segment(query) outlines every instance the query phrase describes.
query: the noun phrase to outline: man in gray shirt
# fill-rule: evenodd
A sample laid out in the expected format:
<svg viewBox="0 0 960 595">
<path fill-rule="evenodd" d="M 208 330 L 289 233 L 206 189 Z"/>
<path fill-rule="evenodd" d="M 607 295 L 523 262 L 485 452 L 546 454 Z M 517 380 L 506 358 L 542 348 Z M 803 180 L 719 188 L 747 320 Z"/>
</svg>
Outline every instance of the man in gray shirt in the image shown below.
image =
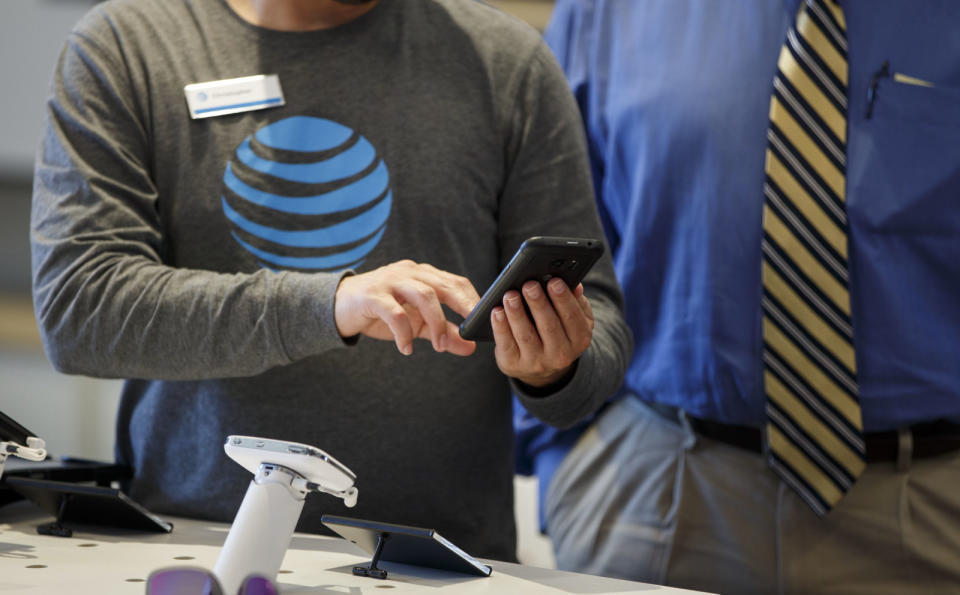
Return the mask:
<svg viewBox="0 0 960 595">
<path fill-rule="evenodd" d="M 250 476 L 224 456 L 221 445 L 230 433 L 313 443 L 356 471 L 362 497 L 350 516 L 436 528 L 474 555 L 513 560 L 511 391 L 548 424 L 569 425 L 596 409 L 618 386 L 631 344 L 609 258 L 603 258 L 575 292 L 556 279 L 545 292 L 532 282 L 494 311 L 495 345 L 464 342 L 444 308 L 463 317 L 523 240 L 535 234 L 601 237 L 576 107 L 548 50 L 531 28 L 473 0 L 169 0 L 113 0 L 97 6 L 70 34 L 55 75 L 35 178 L 32 232 L 35 307 L 48 356 L 62 372 L 126 379 L 117 424 L 117 457 L 134 469 L 130 495 L 155 512 L 230 521 Z M 277 75 L 283 97 L 266 110 L 239 100 L 232 113 L 192 120 L 184 86 L 261 74 Z M 320 514 L 347 512 L 336 499 L 318 496 L 308 500 L 299 529 L 321 531 Z"/>
</svg>

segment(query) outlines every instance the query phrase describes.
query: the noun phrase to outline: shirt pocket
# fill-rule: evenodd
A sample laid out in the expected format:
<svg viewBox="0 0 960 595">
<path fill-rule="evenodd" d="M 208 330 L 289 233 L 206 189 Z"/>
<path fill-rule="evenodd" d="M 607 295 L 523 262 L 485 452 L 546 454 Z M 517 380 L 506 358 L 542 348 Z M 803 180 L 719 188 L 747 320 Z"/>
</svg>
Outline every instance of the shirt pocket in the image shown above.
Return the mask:
<svg viewBox="0 0 960 595">
<path fill-rule="evenodd" d="M 885 112 L 887 117 L 936 125 L 948 124 L 960 125 L 960 88 L 945 87 L 909 74 L 897 72 L 890 77 L 878 81 L 877 96 L 875 100 L 875 114 L 880 115 Z"/>
<path fill-rule="evenodd" d="M 848 163 L 848 209 L 852 224 L 865 226 L 875 231 L 915 233 L 924 235 L 960 234 L 960 89 L 937 86 L 936 83 L 908 82 L 902 75 L 878 80 L 871 118 L 851 118 Z"/>
</svg>

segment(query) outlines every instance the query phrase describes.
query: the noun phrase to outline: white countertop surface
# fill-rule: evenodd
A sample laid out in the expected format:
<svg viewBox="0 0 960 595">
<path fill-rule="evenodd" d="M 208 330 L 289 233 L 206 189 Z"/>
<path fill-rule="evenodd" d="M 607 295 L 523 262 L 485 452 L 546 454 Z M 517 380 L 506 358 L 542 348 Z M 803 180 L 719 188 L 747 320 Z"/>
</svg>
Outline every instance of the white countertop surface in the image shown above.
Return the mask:
<svg viewBox="0 0 960 595">
<path fill-rule="evenodd" d="M 146 578 L 154 569 L 171 566 L 196 566 L 212 569 L 229 528 L 227 525 L 186 519 L 163 517 L 175 524 L 171 534 L 154 534 L 115 529 L 73 527 L 75 532 L 71 538 L 43 536 L 36 533 L 36 525 L 52 522 L 51 518 L 29 502 L 17 502 L 0 508 L 0 592 L 59 594 L 144 593 Z M 364 594 L 415 593 L 500 594 L 507 593 L 540 594 L 692 593 L 684 590 L 495 561 L 485 561 L 494 568 L 489 578 L 474 577 L 420 567 L 381 562 L 390 573 L 386 580 L 354 576 L 351 568 L 369 562 L 369 557 L 349 542 L 336 538 L 298 533 L 294 535 L 277 579 L 282 593 Z"/>
</svg>

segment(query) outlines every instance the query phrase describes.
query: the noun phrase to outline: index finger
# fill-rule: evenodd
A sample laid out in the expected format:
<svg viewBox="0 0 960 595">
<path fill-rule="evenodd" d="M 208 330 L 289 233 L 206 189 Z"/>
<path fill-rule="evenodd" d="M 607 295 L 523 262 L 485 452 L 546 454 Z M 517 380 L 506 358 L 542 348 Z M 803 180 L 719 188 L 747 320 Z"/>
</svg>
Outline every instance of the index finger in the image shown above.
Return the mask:
<svg viewBox="0 0 960 595">
<path fill-rule="evenodd" d="M 423 264 L 416 277 L 420 281 L 429 284 L 436 292 L 441 302 L 449 307 L 459 315 L 466 317 L 481 298 L 468 278 L 436 268 L 428 264 Z"/>
<path fill-rule="evenodd" d="M 393 290 L 398 296 L 402 297 L 404 303 L 410 305 L 416 312 L 426 326 L 427 336 L 431 341 L 436 351 L 444 351 L 441 338 L 446 334 L 447 321 L 442 310 L 438 294 L 436 290 L 418 280 L 407 282 L 397 283 Z"/>
</svg>

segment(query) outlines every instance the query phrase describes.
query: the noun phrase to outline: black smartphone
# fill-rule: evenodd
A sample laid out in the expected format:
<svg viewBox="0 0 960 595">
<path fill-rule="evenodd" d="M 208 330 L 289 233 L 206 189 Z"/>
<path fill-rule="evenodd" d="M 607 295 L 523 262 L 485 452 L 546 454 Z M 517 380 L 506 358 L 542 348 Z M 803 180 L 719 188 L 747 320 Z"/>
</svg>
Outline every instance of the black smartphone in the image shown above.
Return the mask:
<svg viewBox="0 0 960 595">
<path fill-rule="evenodd" d="M 5 441 L 12 441 L 25 446 L 29 437 L 35 437 L 36 435 L 13 419 L 0 411 L 0 440 Z"/>
<path fill-rule="evenodd" d="M 535 280 L 544 283 L 555 277 L 561 277 L 571 289 L 575 288 L 603 253 L 604 245 L 600 239 L 548 236 L 535 236 L 525 241 L 460 326 L 459 331 L 461 337 L 468 340 L 493 340 L 493 334 L 489 319 L 493 308 L 502 303 L 503 295 L 511 289 L 518 290 L 528 281 Z"/>
</svg>

